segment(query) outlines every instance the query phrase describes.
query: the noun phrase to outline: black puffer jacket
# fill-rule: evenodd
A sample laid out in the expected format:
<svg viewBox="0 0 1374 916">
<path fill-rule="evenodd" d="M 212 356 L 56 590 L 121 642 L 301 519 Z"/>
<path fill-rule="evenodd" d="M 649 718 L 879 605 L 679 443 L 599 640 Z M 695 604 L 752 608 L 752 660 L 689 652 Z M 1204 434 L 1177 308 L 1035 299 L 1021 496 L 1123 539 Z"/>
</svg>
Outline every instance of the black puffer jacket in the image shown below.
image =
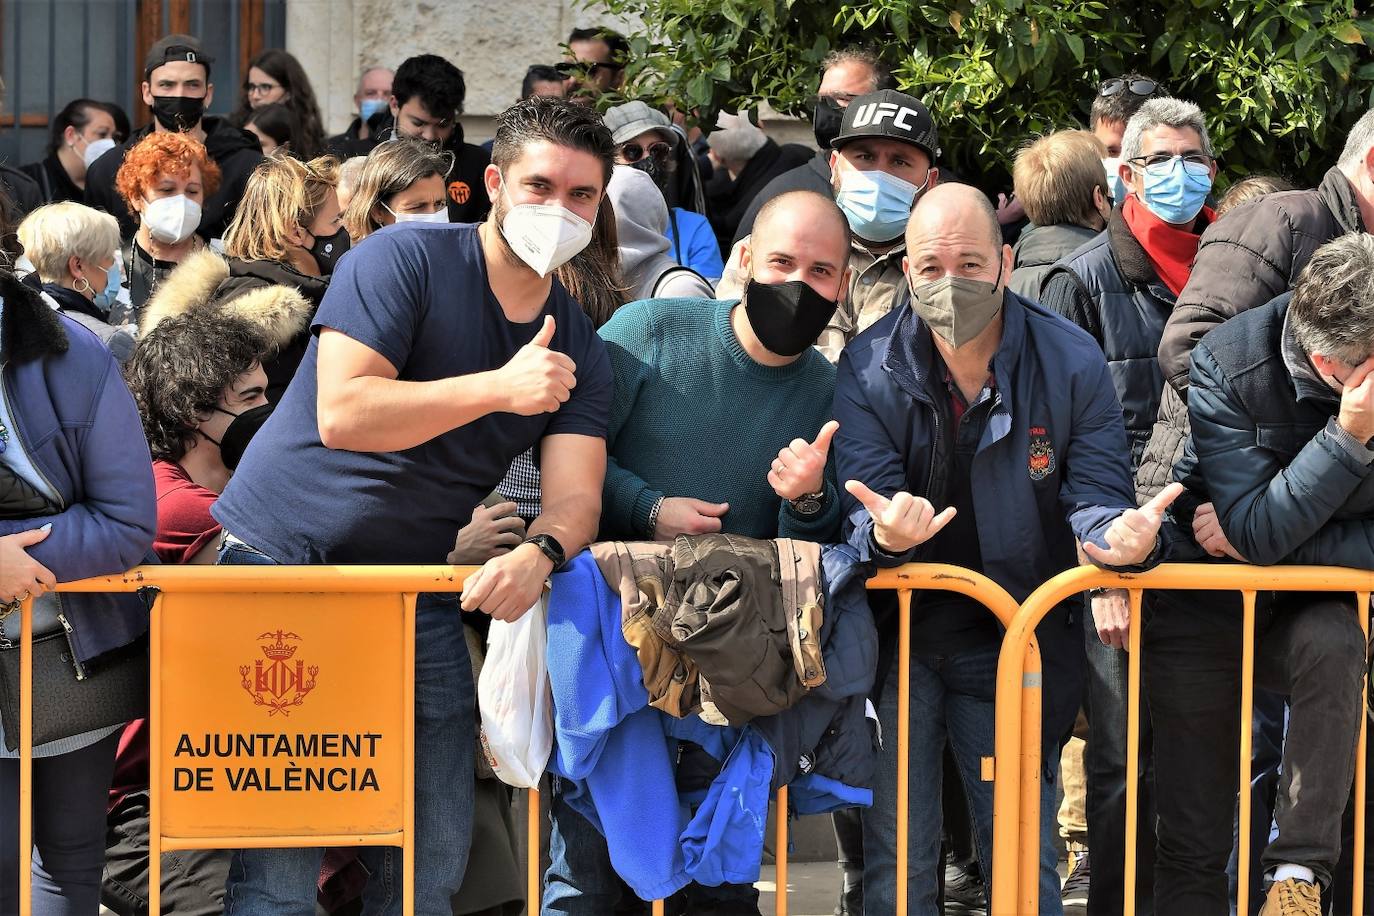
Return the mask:
<svg viewBox="0 0 1374 916">
<path fill-rule="evenodd" d="M 1144 249 L 1130 229 L 1119 206 L 1112 212 L 1106 231 L 1055 265 L 1047 274 L 1040 297 L 1040 303 L 1091 334 L 1104 351 L 1122 410 L 1131 451 L 1132 472 L 1138 467 L 1159 409 L 1163 383 L 1156 357 L 1160 339 L 1174 304 L 1174 295 L 1159 278 Z"/>
<path fill-rule="evenodd" d="M 1365 230 L 1353 186 L 1337 168 L 1330 169 L 1317 189 L 1274 193 L 1235 208 L 1203 234 L 1189 281 L 1179 296 L 1160 343 L 1159 362 L 1167 382 L 1181 391 L 1187 388 L 1191 351 L 1204 334 L 1234 315 L 1261 306 L 1289 290 L 1317 247 L 1345 233 Z"/>
</svg>

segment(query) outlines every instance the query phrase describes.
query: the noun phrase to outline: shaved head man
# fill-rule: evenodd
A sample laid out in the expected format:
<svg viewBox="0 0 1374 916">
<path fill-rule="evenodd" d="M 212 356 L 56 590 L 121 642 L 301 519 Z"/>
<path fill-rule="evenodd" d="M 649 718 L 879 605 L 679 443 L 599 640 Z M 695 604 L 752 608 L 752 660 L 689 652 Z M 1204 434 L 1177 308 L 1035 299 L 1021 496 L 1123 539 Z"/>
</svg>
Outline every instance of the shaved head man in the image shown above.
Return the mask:
<svg viewBox="0 0 1374 916">
<path fill-rule="evenodd" d="M 905 227 L 903 268 L 911 299 L 855 338 L 840 357 L 834 405 L 836 464 L 846 491 L 844 539 L 880 568 L 916 560 L 957 565 L 984 573 L 1020 602 L 1041 582 L 1076 564 L 1077 541 L 1092 561 L 1107 568 L 1137 570 L 1159 561 L 1158 531 L 1165 508 L 1179 492 L 1177 486 L 1136 510 L 1121 412 L 1104 358 L 1090 336 L 1006 288 L 1013 264 L 989 200 L 970 186 L 945 183 L 922 194 Z M 993 703 L 1000 636 L 994 617 L 978 603 L 952 592 L 923 595 L 921 613 L 912 619 L 910 759 L 901 763 L 924 775 L 941 772 L 947 742 L 962 774 L 975 773 L 993 750 Z M 1041 913 L 1063 912 L 1051 832 L 1060 741 L 1071 728 L 1081 701 L 1082 637 L 1061 606 L 1037 628 L 1045 679 L 1043 742 L 1048 775 L 1042 784 Z M 872 809 L 865 813 L 865 913 L 895 913 L 896 749 L 891 741 L 881 751 Z M 911 914 L 936 914 L 939 847 L 920 844 L 910 850 L 907 895 Z M 940 778 L 911 780 L 909 820 L 913 837 L 940 835 Z M 982 872 L 991 875 L 992 785 L 965 779 Z M 885 733 L 896 733 L 898 685 L 895 664 L 887 673 L 878 717 Z"/>
<path fill-rule="evenodd" d="M 606 343 L 615 383 L 607 441 L 609 455 L 600 535 L 602 540 L 671 542 L 679 535 L 732 534 L 761 539 L 785 538 L 832 544 L 839 534 L 841 504 L 829 447 L 837 427 L 830 419 L 836 369 L 814 346 L 847 286 L 849 228 L 836 203 L 826 195 L 804 191 L 780 195 L 762 211 L 742 261 L 746 281 L 741 298 L 726 300 L 667 298 L 637 301 L 621 308 L 599 332 Z M 615 885 L 596 878 L 609 873 L 614 852 L 628 857 L 639 851 L 609 848 L 605 837 L 558 795 L 552 803 L 553 850 L 543 910 L 567 913 L 612 913 L 616 907 Z M 688 912 L 757 911 L 757 892 L 749 885 L 688 886 Z M 684 774 L 719 770 L 695 745 L 684 745 Z"/>
</svg>

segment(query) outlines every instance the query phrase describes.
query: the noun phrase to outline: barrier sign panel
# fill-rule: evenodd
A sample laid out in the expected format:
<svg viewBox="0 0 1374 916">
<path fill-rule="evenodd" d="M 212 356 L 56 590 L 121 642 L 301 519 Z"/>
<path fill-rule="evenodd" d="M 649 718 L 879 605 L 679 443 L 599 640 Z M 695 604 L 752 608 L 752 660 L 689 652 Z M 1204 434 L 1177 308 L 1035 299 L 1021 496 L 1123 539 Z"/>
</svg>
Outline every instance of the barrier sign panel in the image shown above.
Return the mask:
<svg viewBox="0 0 1374 916">
<path fill-rule="evenodd" d="M 156 714 L 160 713 L 161 833 L 168 837 L 358 835 L 396 832 L 403 828 L 406 670 L 404 598 L 399 594 L 219 594 L 166 592 L 161 598 L 158 620 L 161 642 Z"/>
</svg>

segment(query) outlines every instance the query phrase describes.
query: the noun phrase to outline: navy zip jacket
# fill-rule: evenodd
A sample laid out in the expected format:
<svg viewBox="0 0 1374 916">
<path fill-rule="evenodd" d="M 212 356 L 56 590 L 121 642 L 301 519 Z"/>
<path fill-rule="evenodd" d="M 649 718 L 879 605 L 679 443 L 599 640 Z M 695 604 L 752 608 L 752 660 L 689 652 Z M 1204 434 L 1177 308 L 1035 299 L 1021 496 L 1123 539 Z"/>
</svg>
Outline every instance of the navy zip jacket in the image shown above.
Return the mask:
<svg viewBox="0 0 1374 916">
<path fill-rule="evenodd" d="M 1104 356 L 1090 335 L 1037 305 L 1008 291 L 1004 292 L 1002 341 L 991 363 L 998 397 L 972 463 L 972 489 L 984 572 L 1019 602 L 1052 576 L 1077 565 L 1074 538 L 1106 548 L 1105 531 L 1121 512 L 1135 505 L 1123 416 Z M 833 415 L 840 425 L 834 444 L 840 481 L 859 480 L 887 498 L 902 490 L 928 499 L 943 509 L 953 446 L 942 367 L 928 329 L 911 308 L 900 308 L 875 324 L 848 345 L 839 362 Z M 1081 603 L 1065 602 L 1043 620 L 1036 632 L 1046 673 L 1045 735 L 1054 742 L 1071 726 L 1080 702 L 1084 642 L 1073 612 Z M 885 567 L 923 559 L 924 545 L 895 558 L 874 551 L 872 520 L 864 507 L 845 491 L 845 538 L 865 558 Z M 1158 547 L 1145 565 L 1158 563 Z"/>
</svg>

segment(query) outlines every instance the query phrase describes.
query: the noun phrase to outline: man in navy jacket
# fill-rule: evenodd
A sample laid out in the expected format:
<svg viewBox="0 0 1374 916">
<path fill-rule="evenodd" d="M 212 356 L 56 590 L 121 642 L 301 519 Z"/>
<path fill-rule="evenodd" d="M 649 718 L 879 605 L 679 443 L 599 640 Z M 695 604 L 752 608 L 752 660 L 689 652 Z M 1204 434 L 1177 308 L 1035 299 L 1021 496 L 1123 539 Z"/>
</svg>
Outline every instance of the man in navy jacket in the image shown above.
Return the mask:
<svg viewBox="0 0 1374 916">
<path fill-rule="evenodd" d="M 839 363 L 835 403 L 837 467 L 848 491 L 846 533 L 851 545 L 883 567 L 916 560 L 951 563 L 982 571 L 1022 601 L 1037 585 L 1076 563 L 1076 541 L 1099 566 L 1132 571 L 1159 561 L 1159 522 L 1181 487 L 1175 484 L 1142 509 L 1136 510 L 1122 414 L 1103 355 L 1089 335 L 1006 289 L 1013 265 L 990 203 L 975 188 L 953 184 L 936 187 L 921 199 L 907 227 L 905 272 L 912 289 L 912 308 L 898 308 L 848 345 Z M 993 709 L 999 630 L 992 615 L 974 601 L 950 593 L 922 594 L 914 612 L 911 685 L 894 684 L 896 665 L 886 675 L 879 713 L 885 735 L 895 735 L 897 690 L 911 690 L 911 770 L 939 774 L 944 743 L 948 739 L 969 797 L 982 867 L 990 875 L 992 790 L 979 776 L 980 759 L 993 753 Z M 1083 650 L 1068 602 L 1047 617 L 1037 630 L 1046 679 L 1044 779 L 1042 801 L 1041 913 L 1061 913 L 1055 853 L 1050 845 L 1058 751 L 1080 704 Z M 894 912 L 896 741 L 887 741 L 875 786 L 874 809 L 865 815 L 866 912 Z M 921 778 L 910 787 L 909 913 L 935 915 L 940 827 L 940 781 Z"/>
</svg>

